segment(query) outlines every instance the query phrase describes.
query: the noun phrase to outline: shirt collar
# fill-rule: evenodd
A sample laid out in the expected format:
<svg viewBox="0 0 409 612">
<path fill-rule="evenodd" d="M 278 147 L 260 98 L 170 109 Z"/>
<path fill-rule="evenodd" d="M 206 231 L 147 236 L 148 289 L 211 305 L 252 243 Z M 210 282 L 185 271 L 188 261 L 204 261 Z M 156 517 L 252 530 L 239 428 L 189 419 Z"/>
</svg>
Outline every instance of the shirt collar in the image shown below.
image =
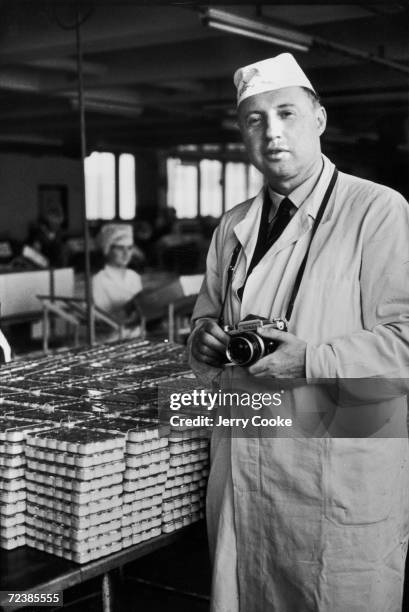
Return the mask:
<svg viewBox="0 0 409 612">
<path fill-rule="evenodd" d="M 324 164 L 323 160 L 317 171 L 310 177 L 297 187 L 287 196 L 285 196 L 276 192 L 268 185 L 268 190 L 271 202 L 272 202 L 272 217 L 276 214 L 279 206 L 284 198 L 288 197 L 296 208 L 300 208 L 312 193 L 314 190 L 322 174 Z"/>
</svg>

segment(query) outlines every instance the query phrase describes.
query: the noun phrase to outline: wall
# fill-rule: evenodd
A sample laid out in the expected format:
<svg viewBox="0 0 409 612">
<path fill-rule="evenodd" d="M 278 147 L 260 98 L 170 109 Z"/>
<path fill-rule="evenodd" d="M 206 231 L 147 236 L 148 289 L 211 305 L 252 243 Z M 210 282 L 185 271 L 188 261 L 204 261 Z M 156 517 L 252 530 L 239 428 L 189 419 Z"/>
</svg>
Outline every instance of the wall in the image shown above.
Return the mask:
<svg viewBox="0 0 409 612">
<path fill-rule="evenodd" d="M 82 225 L 80 204 L 81 170 L 80 160 L 62 157 L 36 156 L 17 154 L 0 154 L 0 237 L 6 236 L 19 241 L 24 241 L 28 230 L 29 224 L 37 218 L 38 208 L 38 184 L 57 184 L 66 185 L 68 189 L 69 234 L 78 234 L 82 232 Z"/>
<path fill-rule="evenodd" d="M 137 201 L 137 215 L 152 222 L 155 218 L 160 204 L 158 200 L 158 193 L 161 188 L 160 182 L 161 180 L 160 176 L 159 161 L 157 152 L 153 150 L 146 150 L 135 155 L 136 161 L 136 179 Z"/>
</svg>

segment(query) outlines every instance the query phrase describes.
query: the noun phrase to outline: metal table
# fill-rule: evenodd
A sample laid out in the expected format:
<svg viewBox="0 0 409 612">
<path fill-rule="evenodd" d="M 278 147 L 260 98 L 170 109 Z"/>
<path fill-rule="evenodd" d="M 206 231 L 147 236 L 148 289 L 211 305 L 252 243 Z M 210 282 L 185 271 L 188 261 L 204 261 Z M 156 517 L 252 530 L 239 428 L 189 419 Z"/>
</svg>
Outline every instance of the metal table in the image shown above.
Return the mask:
<svg viewBox="0 0 409 612">
<path fill-rule="evenodd" d="M 27 547 L 23 547 L 10 551 L 0 550 L 0 591 L 7 592 L 19 591 L 36 592 L 52 592 L 61 591 L 96 577 L 102 576 L 102 599 L 104 612 L 112 612 L 113 606 L 112 572 L 126 564 L 139 558 L 171 544 L 184 537 L 198 527 L 198 522 L 168 534 L 164 534 L 140 544 L 125 549 L 119 552 L 82 565 Z M 0 611 L 7 610 L 8 594 L 3 594 L 0 598 Z M 22 608 L 27 604 L 15 605 L 13 609 Z"/>
</svg>

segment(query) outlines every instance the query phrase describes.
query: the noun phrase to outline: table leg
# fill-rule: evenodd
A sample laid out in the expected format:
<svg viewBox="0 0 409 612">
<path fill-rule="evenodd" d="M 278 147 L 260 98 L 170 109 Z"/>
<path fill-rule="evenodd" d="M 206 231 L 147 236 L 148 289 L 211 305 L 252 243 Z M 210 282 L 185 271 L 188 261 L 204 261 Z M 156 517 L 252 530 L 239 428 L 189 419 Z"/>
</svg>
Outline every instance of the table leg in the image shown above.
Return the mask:
<svg viewBox="0 0 409 612">
<path fill-rule="evenodd" d="M 175 340 L 175 312 L 174 303 L 170 303 L 168 306 L 168 340 L 173 343 Z"/>
<path fill-rule="evenodd" d="M 48 352 L 49 330 L 49 318 L 48 311 L 45 305 L 43 305 L 43 352 L 46 353 Z"/>
<path fill-rule="evenodd" d="M 114 612 L 114 602 L 113 577 L 110 572 L 106 572 L 103 576 L 102 581 L 102 606 L 103 612 Z"/>
</svg>

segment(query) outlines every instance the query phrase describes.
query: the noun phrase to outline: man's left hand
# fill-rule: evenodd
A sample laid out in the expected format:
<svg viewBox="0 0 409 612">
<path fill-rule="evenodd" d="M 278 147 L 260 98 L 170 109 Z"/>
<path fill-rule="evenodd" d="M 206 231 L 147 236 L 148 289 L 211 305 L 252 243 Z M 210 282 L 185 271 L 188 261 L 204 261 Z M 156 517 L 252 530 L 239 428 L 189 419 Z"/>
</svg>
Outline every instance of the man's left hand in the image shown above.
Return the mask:
<svg viewBox="0 0 409 612">
<path fill-rule="evenodd" d="M 274 329 L 258 328 L 257 333 L 266 338 L 272 339 L 278 343 L 276 350 L 271 354 L 264 357 L 249 367 L 249 373 L 257 377 L 290 378 L 305 378 L 306 374 L 305 369 L 305 359 L 307 343 L 297 337 L 293 334 Z"/>
</svg>

